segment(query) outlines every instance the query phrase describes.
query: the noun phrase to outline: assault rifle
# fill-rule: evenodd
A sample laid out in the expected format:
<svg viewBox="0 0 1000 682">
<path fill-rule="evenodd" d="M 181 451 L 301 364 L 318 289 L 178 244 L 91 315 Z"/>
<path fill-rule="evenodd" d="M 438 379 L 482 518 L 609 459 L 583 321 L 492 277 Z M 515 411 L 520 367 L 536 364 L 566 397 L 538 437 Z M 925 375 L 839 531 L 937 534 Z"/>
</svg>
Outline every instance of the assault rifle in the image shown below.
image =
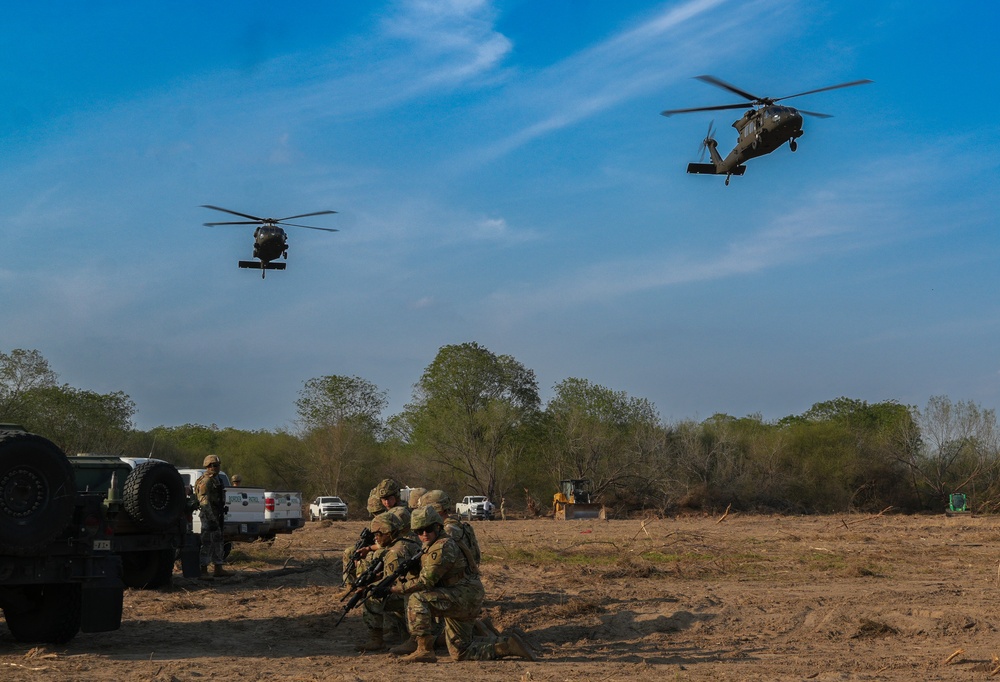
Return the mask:
<svg viewBox="0 0 1000 682">
<path fill-rule="evenodd" d="M 375 543 L 375 538 L 374 534 L 370 529 L 366 527 L 361 532 L 352 552 L 351 559 L 352 562 L 356 562 L 364 558 L 359 553 L 361 549 L 368 547 Z"/>
<path fill-rule="evenodd" d="M 383 600 L 389 596 L 392 586 L 398 579 L 414 570 L 419 564 L 421 558 L 427 549 L 423 546 L 416 554 L 399 564 L 394 572 L 375 582 L 383 567 L 383 562 L 381 558 L 372 564 L 358 579 L 354 585 L 353 595 L 345 607 L 334 627 L 338 626 L 350 611 L 370 596 Z"/>
<path fill-rule="evenodd" d="M 371 585 L 380 578 L 383 571 L 383 559 L 380 557 L 371 564 L 355 581 L 351 586 L 351 590 L 341 597 L 341 602 L 349 595 L 353 595 L 345 607 L 340 617 L 333 627 L 336 627 L 341 623 L 348 613 L 366 598 L 370 590 Z"/>
<path fill-rule="evenodd" d="M 418 552 L 408 559 L 401 562 L 393 573 L 385 577 L 370 589 L 371 594 L 378 599 L 385 599 L 390 593 L 392 587 L 398 579 L 411 572 L 420 564 L 421 558 L 427 550 L 427 546 L 422 546 Z"/>
</svg>

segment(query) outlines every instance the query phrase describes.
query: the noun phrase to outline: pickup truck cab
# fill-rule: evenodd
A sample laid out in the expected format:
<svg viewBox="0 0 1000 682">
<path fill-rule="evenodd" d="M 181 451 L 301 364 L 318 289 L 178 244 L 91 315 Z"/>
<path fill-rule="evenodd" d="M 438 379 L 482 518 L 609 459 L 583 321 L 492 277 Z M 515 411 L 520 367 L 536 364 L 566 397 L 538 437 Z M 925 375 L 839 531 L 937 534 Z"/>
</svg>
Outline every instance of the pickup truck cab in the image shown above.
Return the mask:
<svg viewBox="0 0 1000 682">
<path fill-rule="evenodd" d="M 282 533 L 286 534 L 304 526 L 304 522 L 302 510 L 302 492 L 294 492 L 280 491 L 278 492 L 265 492 L 264 496 L 265 512 L 264 521 L 260 533 L 261 537 L 267 539 L 273 539 L 276 534 Z"/>
<path fill-rule="evenodd" d="M 346 520 L 348 517 L 348 505 L 342 501 L 340 497 L 334 496 L 319 496 L 310 504 L 309 513 L 310 521 L 323 520 L 327 519 L 334 520 Z"/>
<path fill-rule="evenodd" d="M 228 508 L 224 518 L 223 529 L 224 540 L 228 542 L 235 541 L 253 541 L 259 537 L 265 521 L 265 489 L 257 487 L 233 487 L 226 472 L 220 472 L 219 477 L 225 489 L 225 504 Z M 203 468 L 178 470 L 188 490 L 192 490 L 194 484 L 206 469 Z M 194 512 L 192 520 L 192 532 L 201 533 L 201 520 L 199 512 Z"/>
</svg>

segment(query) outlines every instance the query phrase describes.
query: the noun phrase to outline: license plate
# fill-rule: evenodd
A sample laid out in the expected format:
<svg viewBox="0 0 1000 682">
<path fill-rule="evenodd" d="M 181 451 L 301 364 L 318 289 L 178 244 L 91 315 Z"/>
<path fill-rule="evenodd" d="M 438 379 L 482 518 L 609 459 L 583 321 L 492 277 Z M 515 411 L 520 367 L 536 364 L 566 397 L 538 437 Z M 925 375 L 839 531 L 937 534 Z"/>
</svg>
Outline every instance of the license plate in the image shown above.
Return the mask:
<svg viewBox="0 0 1000 682">
<path fill-rule="evenodd" d="M 247 524 L 240 524 L 240 531 L 242 534 L 246 534 L 248 532 L 248 528 Z"/>
<path fill-rule="evenodd" d="M 95 540 L 93 544 L 93 549 L 96 551 L 111 551 L 111 540 Z"/>
</svg>

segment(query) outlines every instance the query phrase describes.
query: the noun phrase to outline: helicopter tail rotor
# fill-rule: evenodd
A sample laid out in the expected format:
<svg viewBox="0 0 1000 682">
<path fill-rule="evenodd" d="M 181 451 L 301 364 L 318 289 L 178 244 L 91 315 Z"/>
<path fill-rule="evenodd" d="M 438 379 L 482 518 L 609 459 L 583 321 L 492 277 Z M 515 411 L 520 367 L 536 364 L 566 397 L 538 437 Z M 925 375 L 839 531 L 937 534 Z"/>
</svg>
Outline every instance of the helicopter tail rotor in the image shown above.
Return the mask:
<svg viewBox="0 0 1000 682">
<path fill-rule="evenodd" d="M 705 137 L 699 145 L 699 161 L 703 162 L 710 146 L 716 145 L 716 142 L 714 138 L 715 133 L 714 120 L 710 122 L 710 123 Z"/>
</svg>

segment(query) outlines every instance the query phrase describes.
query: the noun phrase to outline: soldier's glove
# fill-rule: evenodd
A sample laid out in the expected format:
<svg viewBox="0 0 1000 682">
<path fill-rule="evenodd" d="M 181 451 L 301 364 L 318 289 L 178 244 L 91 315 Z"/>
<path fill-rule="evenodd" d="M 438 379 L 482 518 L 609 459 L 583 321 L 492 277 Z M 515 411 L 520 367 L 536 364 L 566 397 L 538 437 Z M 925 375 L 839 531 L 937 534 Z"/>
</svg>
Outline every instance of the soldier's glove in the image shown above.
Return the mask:
<svg viewBox="0 0 1000 682">
<path fill-rule="evenodd" d="M 223 513 L 225 514 L 229 512 L 229 506 L 227 505 L 226 504 L 223 508 Z"/>
<path fill-rule="evenodd" d="M 373 595 L 375 599 L 381 600 L 386 598 L 393 591 L 395 586 L 392 588 L 379 588 L 373 589 L 371 594 Z"/>
</svg>

